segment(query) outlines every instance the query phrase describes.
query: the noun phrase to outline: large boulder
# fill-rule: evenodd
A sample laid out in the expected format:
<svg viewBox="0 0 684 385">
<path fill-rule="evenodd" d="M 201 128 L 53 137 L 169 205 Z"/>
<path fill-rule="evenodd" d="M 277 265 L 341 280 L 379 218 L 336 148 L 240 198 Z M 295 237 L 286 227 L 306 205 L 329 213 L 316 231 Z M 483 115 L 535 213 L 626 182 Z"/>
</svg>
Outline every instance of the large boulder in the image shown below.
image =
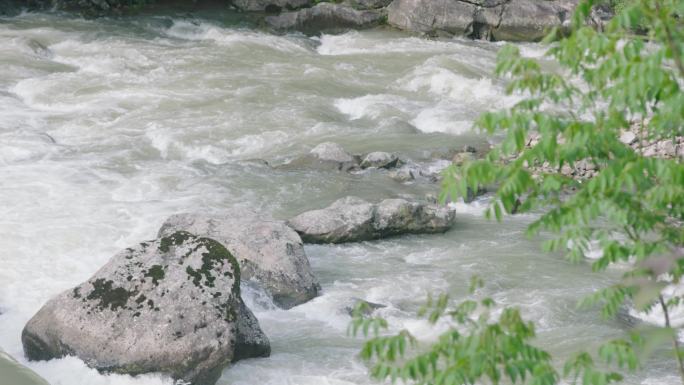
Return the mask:
<svg viewBox="0 0 684 385">
<path fill-rule="evenodd" d="M 456 212 L 445 206 L 408 201 L 403 199 L 388 199 L 376 204 L 372 204 L 362 199 L 355 197 L 346 197 L 336 201 L 327 208 L 305 212 L 293 218 L 288 222 L 301 236 L 305 242 L 314 243 L 337 243 L 363 241 L 410 233 L 438 233 L 447 231 L 453 224 Z"/>
<path fill-rule="evenodd" d="M 555 27 L 562 27 L 564 21 L 569 18 L 570 14 L 567 9 L 561 1 L 516 0 L 512 0 L 503 7 L 503 12 L 498 26 L 492 29 L 492 36 L 494 40 L 520 41 L 538 41 L 545 37 L 548 32 Z"/>
<path fill-rule="evenodd" d="M 239 9 L 245 11 L 257 11 L 278 12 L 282 10 L 292 10 L 313 5 L 316 2 L 312 0 L 232 0 L 232 4 Z"/>
<path fill-rule="evenodd" d="M 470 35 L 474 15 L 477 5 L 467 2 L 455 0 L 395 0 L 388 7 L 388 24 L 404 30 L 431 34 L 439 32 L 444 32 L 455 35 Z"/>
<path fill-rule="evenodd" d="M 237 260 L 219 242 L 184 232 L 177 232 L 170 235 L 129 248 L 116 255 L 88 280 L 48 301 L 27 324 L 22 333 L 22 341 L 26 355 L 31 360 L 45 360 L 71 355 L 79 357 L 88 365 L 101 371 L 134 375 L 151 372 L 163 372 L 174 378 L 195 384 L 210 385 L 216 382 L 225 366 L 238 358 L 265 356 L 270 355 L 270 345 L 250 311 L 244 305 L 240 296 L 240 270 Z"/>
<path fill-rule="evenodd" d="M 359 164 L 359 160 L 349 153 L 339 144 L 331 142 L 324 142 L 313 148 L 307 155 L 297 158 L 290 162 L 278 167 L 282 169 L 298 169 L 307 168 L 328 171 L 349 171 L 358 168 Z"/>
<path fill-rule="evenodd" d="M 562 27 L 578 0 L 549 0 L 545 1 L 531 0 L 395 0 L 388 7 L 388 23 L 400 29 L 429 34 L 442 34 L 457 35 L 490 40 L 530 41 L 541 40 L 553 27 Z"/>
<path fill-rule="evenodd" d="M 266 23 L 272 28 L 279 30 L 295 30 L 311 34 L 322 32 L 337 32 L 352 29 L 368 28 L 379 24 L 385 19 L 386 15 L 384 10 L 367 9 L 359 10 L 349 6 L 324 2 L 312 7 L 265 18 Z"/>
<path fill-rule="evenodd" d="M 160 238 L 181 230 L 214 239 L 222 243 L 237 260 L 240 266 L 242 280 L 254 281 L 272 296 L 275 304 L 286 309 L 308 301 L 319 294 L 320 286 L 313 274 L 301 240 L 300 236 L 282 221 L 265 220 L 248 211 L 238 210 L 224 215 L 176 214 L 167 219 L 159 230 Z"/>
</svg>

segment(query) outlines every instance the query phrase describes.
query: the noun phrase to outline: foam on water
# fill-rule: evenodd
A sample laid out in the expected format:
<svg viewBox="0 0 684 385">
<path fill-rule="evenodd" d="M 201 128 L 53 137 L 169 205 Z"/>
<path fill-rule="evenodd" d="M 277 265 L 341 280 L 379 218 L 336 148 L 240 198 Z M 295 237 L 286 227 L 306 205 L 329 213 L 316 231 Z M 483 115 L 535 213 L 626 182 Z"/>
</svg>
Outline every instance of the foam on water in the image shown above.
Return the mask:
<svg viewBox="0 0 684 385">
<path fill-rule="evenodd" d="M 345 55 L 359 55 L 363 54 L 374 55 L 380 55 L 390 53 L 434 53 L 460 51 L 476 52 L 480 50 L 475 47 L 463 44 L 464 40 L 441 41 L 424 39 L 415 37 L 408 37 L 398 34 L 395 39 L 387 40 L 385 35 L 378 34 L 371 32 L 365 32 L 351 31 L 344 34 L 337 35 L 323 34 L 317 40 L 321 43 L 317 48 L 317 52 L 322 55 L 336 56 Z"/>
<path fill-rule="evenodd" d="M 228 46 L 241 45 L 253 47 L 258 46 L 265 48 L 278 50 L 290 53 L 306 53 L 310 51 L 307 48 L 291 39 L 287 37 L 278 36 L 261 33 L 248 30 L 241 30 L 229 29 L 207 22 L 178 20 L 174 20 L 173 25 L 163 32 L 170 37 L 187 40 L 196 41 L 209 41 L 217 44 L 221 46 Z"/>
<path fill-rule="evenodd" d="M 398 95 L 381 94 L 379 95 L 367 95 L 356 98 L 343 98 L 335 101 L 335 107 L 341 112 L 349 116 L 351 120 L 361 119 L 365 117 L 373 119 L 377 119 L 384 116 L 395 115 L 405 113 L 410 113 L 419 109 L 421 105 Z"/>
<path fill-rule="evenodd" d="M 630 309 L 630 315 L 648 323 L 662 327 L 665 326 L 665 317 L 661 307 L 659 306 L 655 306 L 648 312 L 640 312 L 634 309 Z M 672 327 L 679 328 L 684 327 L 684 304 L 680 304 L 669 309 L 669 316 Z M 666 301 L 674 297 L 681 297 L 684 293 L 684 284 L 670 284 L 662 290 L 663 296 Z M 680 332 L 680 339 L 684 340 L 684 333 Z"/>
</svg>

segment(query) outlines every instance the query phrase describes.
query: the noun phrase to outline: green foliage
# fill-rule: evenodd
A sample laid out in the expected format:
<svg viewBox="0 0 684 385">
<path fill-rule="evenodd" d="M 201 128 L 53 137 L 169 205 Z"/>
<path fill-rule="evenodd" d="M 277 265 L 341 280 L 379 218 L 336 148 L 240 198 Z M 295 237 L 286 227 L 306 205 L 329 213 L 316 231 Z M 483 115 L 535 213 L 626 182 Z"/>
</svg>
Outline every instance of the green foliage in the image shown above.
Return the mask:
<svg viewBox="0 0 684 385">
<path fill-rule="evenodd" d="M 631 0 L 612 3 L 618 13 L 600 32 L 585 24 L 596 1 L 584 0 L 577 6 L 570 31 L 554 31 L 545 42 L 552 43 L 546 55 L 558 64 L 558 71 L 545 71 L 537 60 L 523 57 L 515 46 L 506 46 L 500 50 L 496 74 L 508 78 L 508 92 L 524 95 L 524 99 L 508 110 L 485 113 L 475 125 L 489 134 L 503 133 L 501 142 L 484 159 L 464 162 L 445 171 L 441 198 L 459 198 L 488 185 L 498 187 L 485 214 L 500 220 L 506 215 L 529 211 L 540 215 L 527 229 L 530 236 L 545 232 L 556 235 L 544 245 L 548 251 L 567 250 L 569 259 L 581 262 L 592 246 L 598 244 L 603 254 L 591 264 L 594 271 L 601 271 L 618 262 L 633 267 L 618 284 L 598 291 L 581 302 L 584 306 L 602 305 L 602 315 L 613 318 L 627 300 L 644 312 L 659 307 L 665 315 L 665 327 L 637 330 L 625 339 L 607 342 L 595 356 L 581 351 L 566 363 L 563 372 L 574 384 L 603 385 L 621 381 L 621 374 L 603 369 L 636 370 L 647 356 L 666 341 L 672 343 L 684 382 L 684 367 L 678 341 L 669 321 L 669 310 L 680 303 L 680 297 L 666 298 L 662 291 L 667 283 L 680 284 L 684 269 L 684 166 L 681 158 L 645 156 L 644 149 L 648 142 L 672 140 L 684 136 L 684 11 L 684 0 Z M 491 317 L 494 301 L 469 299 L 453 306 L 445 295 L 429 302 L 425 314 L 431 323 L 448 316 L 452 326 L 434 344 L 422 344 L 405 330 L 395 335 L 378 334 L 387 326 L 385 321 L 355 317 L 353 330 L 374 330 L 373 338 L 367 342 L 361 356 L 373 363 L 373 376 L 421 384 L 473 384 L 483 379 L 495 384 L 507 381 L 512 383 L 555 384 L 560 380 L 547 353 L 533 346 L 534 325 L 524 321 L 516 308 L 499 309 L 501 317 Z M 591 164 L 596 173 L 592 178 L 578 179 L 563 170 L 576 168 L 580 164 Z M 636 149 L 620 140 L 622 132 L 638 129 Z M 535 142 L 527 141 L 533 133 L 540 138 Z"/>
<path fill-rule="evenodd" d="M 395 334 L 382 334 L 389 326 L 384 319 L 376 317 L 365 318 L 366 310 L 363 303 L 355 309 L 349 333 L 356 335 L 362 332 L 367 339 L 361 352 L 361 358 L 371 363 L 371 375 L 378 380 L 388 379 L 394 382 L 398 380 L 408 383 L 438 385 L 472 385 L 482 383 L 500 384 L 505 383 L 539 385 L 553 385 L 558 383 L 560 376 L 552 364 L 550 354 L 531 343 L 536 337 L 534 323 L 524 320 L 517 308 L 507 307 L 495 312 L 496 304 L 490 297 L 477 299 L 475 288 L 481 287 L 482 281 L 476 278 L 471 287 L 471 297 L 457 304 L 452 304 L 447 295 L 441 295 L 435 300 L 430 297 L 420 313 L 433 325 L 442 320 L 450 325 L 434 343 L 423 344 L 406 330 L 402 330 Z M 601 346 L 596 359 L 584 352 L 578 354 L 566 363 L 563 374 L 575 384 L 590 385 L 606 385 L 623 379 L 619 373 L 601 370 L 596 366 L 634 370 L 639 366 L 638 348 L 642 346 L 640 336 L 635 334 L 631 340 L 613 340 Z"/>
<path fill-rule="evenodd" d="M 684 15 L 684 2 L 668 0 L 641 0 L 631 2 L 600 32 L 583 25 L 594 1 L 580 3 L 574 16 L 572 33 L 553 44 L 548 53 L 562 68 L 555 73 L 544 72 L 536 60 L 522 57 L 516 47 L 508 46 L 500 51 L 497 73 L 510 78 L 508 92 L 520 92 L 528 96 L 509 110 L 486 113 L 477 122 L 478 127 L 489 133 L 505 132 L 504 140 L 485 159 L 450 167 L 446 172 L 442 196 L 465 197 L 468 189 L 474 190 L 483 185 L 495 185 L 499 187 L 486 215 L 500 220 L 504 214 L 522 212 L 543 212 L 528 230 L 530 236 L 546 230 L 558 235 L 544 245 L 549 251 L 569 249 L 568 256 L 575 261 L 582 260 L 593 242 L 598 242 L 603 255 L 592 264 L 594 271 L 600 271 L 617 262 L 636 263 L 635 267 L 618 286 L 599 293 L 589 300 L 605 303 L 604 314 L 612 316 L 626 299 L 638 299 L 640 309 L 655 302 L 664 286 L 655 279 L 667 273 L 675 284 L 679 282 L 684 264 L 680 249 L 684 244 L 684 166 L 680 158 L 668 159 L 643 155 L 643 142 L 662 141 L 684 136 L 684 94 L 681 89 L 684 79 L 684 42 L 681 18 L 672 15 Z M 598 174 L 588 180 L 579 180 L 561 172 L 564 167 L 574 168 L 580 163 L 593 165 Z M 635 149 L 619 140 L 621 132 L 633 126 L 639 127 L 641 148 Z M 533 132 L 539 135 L 539 142 L 528 147 L 527 139 Z M 649 25 L 649 30 L 642 36 L 633 32 L 641 25 Z"/>
</svg>

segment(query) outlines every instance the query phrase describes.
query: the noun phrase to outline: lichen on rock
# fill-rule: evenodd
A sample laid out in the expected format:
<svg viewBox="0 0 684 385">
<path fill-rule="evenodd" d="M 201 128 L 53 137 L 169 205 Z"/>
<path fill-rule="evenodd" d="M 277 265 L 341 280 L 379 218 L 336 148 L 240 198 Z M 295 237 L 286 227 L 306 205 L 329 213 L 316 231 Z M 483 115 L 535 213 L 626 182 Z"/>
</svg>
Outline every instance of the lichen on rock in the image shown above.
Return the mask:
<svg viewBox="0 0 684 385">
<path fill-rule="evenodd" d="M 76 355 L 90 366 L 101 371 L 131 374 L 163 372 L 174 378 L 194 383 L 211 384 L 217 380 L 222 368 L 239 357 L 265 356 L 271 352 L 268 340 L 260 329 L 258 323 L 240 297 L 240 272 L 238 262 L 226 248 L 217 241 L 178 230 L 164 237 L 129 248 L 116 255 L 92 277 L 88 281 L 53 298 L 28 322 L 22 334 L 22 340 L 28 359 L 41 360 Z M 240 352 L 239 339 L 251 341 L 246 352 Z"/>
</svg>

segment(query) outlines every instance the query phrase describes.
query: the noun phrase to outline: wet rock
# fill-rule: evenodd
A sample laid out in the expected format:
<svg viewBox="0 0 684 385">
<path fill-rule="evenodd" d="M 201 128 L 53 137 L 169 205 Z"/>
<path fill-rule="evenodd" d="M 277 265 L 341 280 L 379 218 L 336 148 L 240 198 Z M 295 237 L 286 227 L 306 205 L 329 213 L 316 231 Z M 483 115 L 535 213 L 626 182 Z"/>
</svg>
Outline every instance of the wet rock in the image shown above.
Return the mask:
<svg viewBox="0 0 684 385">
<path fill-rule="evenodd" d="M 376 239 L 403 234 L 438 233 L 447 231 L 453 224 L 455 217 L 455 212 L 448 207 L 409 201 L 402 199 L 387 199 L 375 205 L 356 197 L 347 197 L 336 201 L 327 208 L 305 212 L 290 220 L 289 224 L 300 234 L 305 242 L 316 243 L 335 243 L 352 242 Z"/>
<path fill-rule="evenodd" d="M 439 31 L 454 35 L 469 35 L 474 13 L 477 8 L 477 5 L 465 2 L 452 0 L 395 0 L 388 7 L 388 23 L 393 26 L 404 30 L 424 33 L 433 34 Z"/>
<path fill-rule="evenodd" d="M 563 21 L 569 18 L 571 14 L 563 5 L 560 1 L 516 0 L 510 0 L 503 8 L 499 25 L 492 29 L 492 36 L 494 40 L 518 41 L 537 41 L 542 39 L 549 31 L 555 27 L 562 27 Z"/>
<path fill-rule="evenodd" d="M 181 230 L 214 239 L 222 243 L 239 262 L 242 280 L 255 282 L 271 296 L 275 304 L 286 309 L 308 301 L 319 294 L 320 286 L 313 274 L 301 240 L 300 236 L 282 221 L 265 220 L 246 210 L 238 210 L 224 215 L 180 214 L 174 215 L 166 220 L 159 231 L 159 237 Z"/>
<path fill-rule="evenodd" d="M 552 27 L 561 27 L 578 1 L 572 0 L 551 0 L 547 1 L 525 0 L 395 0 L 388 7 L 388 23 L 400 29 L 434 35 L 454 35 L 491 40 L 534 41 L 540 40 Z"/>
<path fill-rule="evenodd" d="M 405 183 L 414 180 L 415 176 L 411 168 L 407 167 L 402 167 L 402 168 L 395 170 L 390 171 L 388 175 L 392 179 L 398 182 Z"/>
<path fill-rule="evenodd" d="M 315 243 L 338 243 L 369 239 L 373 231 L 373 218 L 376 207 L 372 204 L 356 197 L 346 197 L 336 201 L 330 206 L 324 209 L 305 212 L 288 221 L 289 225 L 300 234 L 304 242 Z"/>
<path fill-rule="evenodd" d="M 358 168 L 358 160 L 338 144 L 330 142 L 324 142 L 313 148 L 310 153 L 278 167 L 278 168 L 287 170 L 292 169 L 298 169 L 309 168 L 328 171 L 328 170 L 349 171 Z"/>
<path fill-rule="evenodd" d="M 243 301 L 239 301 L 239 314 L 242 315 L 238 317 L 236 326 L 237 330 L 234 353 L 232 360 L 234 362 L 244 359 L 258 357 L 268 356 L 270 353 L 270 342 L 261 329 L 257 319 Z"/>
<path fill-rule="evenodd" d="M 375 303 L 358 298 L 352 298 L 353 303 L 346 307 L 345 306 L 345 311 L 351 316 L 353 316 L 356 309 L 360 310 L 362 315 L 369 316 L 376 310 L 387 307 L 386 305 Z"/>
<path fill-rule="evenodd" d="M 232 0 L 232 4 L 237 8 L 244 11 L 255 11 L 278 12 L 282 10 L 292 10 L 310 6 L 314 4 L 315 2 L 311 0 Z"/>
<path fill-rule="evenodd" d="M 592 9 L 589 16 L 589 24 L 595 28 L 600 31 L 604 31 L 608 23 L 614 16 L 614 12 L 611 6 L 607 4 L 596 4 Z"/>
<path fill-rule="evenodd" d="M 368 28 L 379 24 L 384 21 L 387 13 L 383 10 L 358 10 L 346 5 L 323 2 L 312 7 L 299 10 L 266 17 L 265 21 L 267 25 L 276 30 L 295 30 L 310 34 L 315 34 L 321 32 L 338 32 L 350 29 L 359 29 Z"/>
<path fill-rule="evenodd" d="M 371 168 L 392 168 L 396 166 L 399 160 L 396 155 L 385 152 L 373 152 L 366 155 L 360 165 L 362 169 Z"/>
<path fill-rule="evenodd" d="M 3 384 L 14 385 L 49 385 L 49 383 L 33 371 L 19 363 L 6 353 L 0 349 L 0 374 L 2 377 Z"/>
<path fill-rule="evenodd" d="M 77 356 L 89 366 L 104 372 L 113 372 L 134 375 L 151 372 L 162 372 L 176 379 L 196 384 L 214 384 L 220 376 L 222 369 L 237 358 L 267 356 L 271 353 L 268 341 L 247 308 L 241 303 L 239 279 L 240 271 L 237 261 L 219 242 L 184 232 L 177 232 L 168 236 L 129 248 L 116 255 L 87 281 L 60 294 L 46 303 L 27 324 L 22 333 L 22 341 L 26 355 L 31 360 L 45 360 L 71 355 Z"/>
</svg>

